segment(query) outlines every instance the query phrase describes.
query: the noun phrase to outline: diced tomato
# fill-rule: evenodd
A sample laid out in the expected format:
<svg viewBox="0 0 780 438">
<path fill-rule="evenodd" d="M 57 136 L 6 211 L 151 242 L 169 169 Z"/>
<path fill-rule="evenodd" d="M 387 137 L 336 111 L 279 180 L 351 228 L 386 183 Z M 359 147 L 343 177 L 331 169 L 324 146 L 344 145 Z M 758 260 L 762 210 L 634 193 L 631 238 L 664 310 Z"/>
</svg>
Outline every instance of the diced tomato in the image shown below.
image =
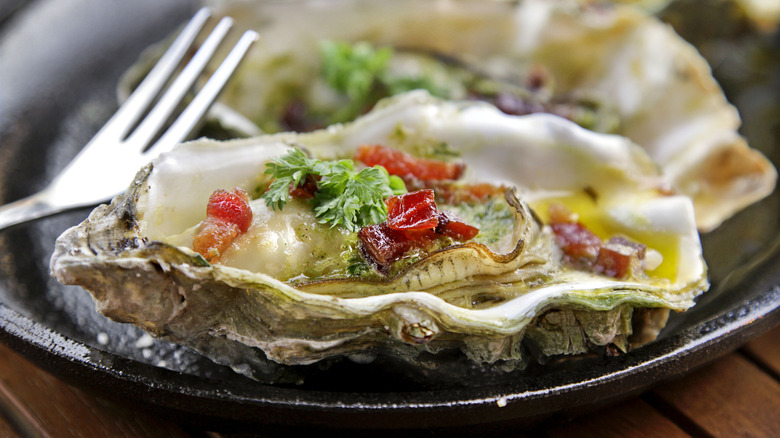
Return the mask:
<svg viewBox="0 0 780 438">
<path fill-rule="evenodd" d="M 442 184 L 433 184 L 433 187 L 437 194 L 438 198 L 449 204 L 454 204 L 478 202 L 483 202 L 492 197 L 503 196 L 507 189 L 506 186 L 492 184 L 488 183 L 470 184 L 462 184 L 444 183 Z"/>
<path fill-rule="evenodd" d="M 382 165 L 391 175 L 396 175 L 404 179 L 415 179 L 424 181 L 445 180 L 457 180 L 462 174 L 465 167 L 461 164 L 415 157 L 405 152 L 379 145 L 360 145 L 357 150 L 354 159 L 362 162 L 368 166 Z"/>
<path fill-rule="evenodd" d="M 436 228 L 436 233 L 445 235 L 460 241 L 467 241 L 473 239 L 479 233 L 479 229 L 468 224 L 456 215 L 448 211 L 444 211 L 438 215 L 439 224 Z"/>
<path fill-rule="evenodd" d="M 220 256 L 233 242 L 241 233 L 240 229 L 238 225 L 210 217 L 203 221 L 193 239 L 193 249 L 210 262 L 217 260 Z"/>
<path fill-rule="evenodd" d="M 507 188 L 504 186 L 499 186 L 494 184 L 486 183 L 482 183 L 480 184 L 472 184 L 465 186 L 465 189 L 469 195 L 473 200 L 481 201 L 498 194 L 502 194 L 506 192 Z"/>
<path fill-rule="evenodd" d="M 433 190 L 427 189 L 396 196 L 392 196 L 386 200 L 388 212 L 388 217 L 387 224 L 391 229 L 407 230 L 435 229 L 438 224 L 438 215 Z"/>
<path fill-rule="evenodd" d="M 559 247 L 563 250 L 566 255 L 576 258 L 582 258 L 595 260 L 599 253 L 602 243 L 601 239 L 579 222 L 560 222 L 558 223 L 551 223 L 550 225 L 555 235 L 555 240 Z"/>
<path fill-rule="evenodd" d="M 252 214 L 247 193 L 236 187 L 232 192 L 217 190 L 210 196 L 207 208 L 207 218 L 202 222 L 193 239 L 193 249 L 200 254 L 210 262 L 217 260 L 220 256 L 233 242 L 237 237 L 248 230 L 252 221 Z"/>
<path fill-rule="evenodd" d="M 237 225 L 242 232 L 246 232 L 250 225 L 252 220 L 252 212 L 249 206 L 249 198 L 247 193 L 243 190 L 239 188 L 235 188 L 231 193 L 225 190 L 217 190 L 210 196 L 207 207 L 207 216 L 216 218 Z"/>
</svg>

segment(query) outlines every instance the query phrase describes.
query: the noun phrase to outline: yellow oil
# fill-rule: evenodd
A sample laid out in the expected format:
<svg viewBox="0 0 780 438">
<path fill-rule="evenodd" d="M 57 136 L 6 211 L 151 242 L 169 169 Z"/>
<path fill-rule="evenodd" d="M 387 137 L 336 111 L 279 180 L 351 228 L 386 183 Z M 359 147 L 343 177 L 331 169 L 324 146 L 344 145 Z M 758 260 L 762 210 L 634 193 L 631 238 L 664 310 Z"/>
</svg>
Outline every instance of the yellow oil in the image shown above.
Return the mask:
<svg viewBox="0 0 780 438">
<path fill-rule="evenodd" d="M 645 271 L 648 276 L 675 281 L 678 275 L 679 251 L 679 237 L 672 233 L 666 233 L 648 229 L 639 225 L 630 229 L 609 216 L 608 212 L 599 203 L 596 197 L 590 195 L 584 192 L 576 193 L 533 201 L 529 203 L 531 207 L 545 224 L 550 223 L 549 208 L 552 204 L 561 204 L 577 215 L 579 221 L 604 241 L 616 236 L 622 236 L 643 244 L 648 248 L 659 252 L 663 258 L 662 262 L 656 269 Z"/>
</svg>

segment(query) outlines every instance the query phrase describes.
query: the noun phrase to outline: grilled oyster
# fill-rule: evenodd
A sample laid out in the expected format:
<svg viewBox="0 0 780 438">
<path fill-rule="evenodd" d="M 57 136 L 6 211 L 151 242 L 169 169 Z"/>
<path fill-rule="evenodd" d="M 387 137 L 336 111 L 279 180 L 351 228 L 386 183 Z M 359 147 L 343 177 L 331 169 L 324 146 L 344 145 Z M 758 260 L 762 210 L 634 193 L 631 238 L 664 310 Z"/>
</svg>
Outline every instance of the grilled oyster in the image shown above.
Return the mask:
<svg viewBox="0 0 780 438">
<path fill-rule="evenodd" d="M 214 0 L 210 2 L 223 13 L 237 18 L 237 25 L 261 30 L 263 38 L 223 97 L 217 113 L 224 124 L 256 135 L 258 126 L 269 133 L 281 127 L 299 128 L 299 123 L 282 123 L 301 101 L 312 111 L 345 106 L 344 96 L 323 85 L 321 78 L 320 44 L 324 40 L 371 43 L 376 47 L 398 48 L 399 58 L 393 67 L 409 73 L 429 71 L 437 89 L 453 99 L 479 95 L 511 110 L 566 112 L 595 130 L 607 130 L 627 137 L 646 149 L 676 191 L 693 199 L 699 230 L 710 231 L 736 212 L 772 192 L 777 174 L 765 156 L 749 147 L 737 131 L 741 123 L 737 111 L 727 102 L 704 59 L 669 27 L 636 8 L 618 5 L 607 8 L 584 1 L 560 1 L 526 0 L 519 2 L 443 1 L 349 1 L 333 4 L 307 3 L 308 13 L 302 15 L 299 3 Z M 128 75 L 127 85 L 136 77 L 139 69 Z M 475 89 L 474 76 L 481 78 Z M 651 5 L 663 2 L 642 2 Z"/>
<path fill-rule="evenodd" d="M 556 116 L 544 114 L 517 116 L 505 115 L 489 104 L 442 101 L 418 91 L 390 98 L 356 121 L 305 134 L 285 133 L 221 142 L 205 139 L 183 144 L 143 168 L 125 194 L 98 208 L 83 223 L 65 232 L 58 240 L 51 263 L 52 273 L 61 283 L 83 285 L 94 297 L 98 310 L 114 320 L 136 324 L 159 337 L 186 345 L 244 374 L 271 382 L 279 378 L 276 364 L 303 365 L 342 356 L 387 355 L 433 368 L 437 357 L 456 351 L 482 367 L 509 370 L 523 368 L 530 359 L 598 350 L 620 351 L 654 338 L 669 310 L 686 310 L 708 285 L 691 203 L 687 197 L 668 194 L 662 174 L 642 149 L 623 137 L 594 133 Z M 216 189 L 237 187 L 254 194 L 265 165 L 295 147 L 323 160 L 350 158 L 364 144 L 380 144 L 421 156 L 444 149 L 467 163 L 463 182 L 488 182 L 515 188 L 495 202 L 504 217 L 496 227 L 486 215 L 472 215 L 481 232 L 497 231 L 498 238 L 477 235 L 473 242 L 444 245 L 386 275 L 360 275 L 346 270 L 317 268 L 296 276 L 323 251 L 336 257 L 350 247 L 348 233 L 319 223 L 305 203 L 280 211 L 270 210 L 262 197 L 250 201 L 254 224 L 260 238 L 250 245 L 239 239 L 223 254 L 234 254 L 211 264 L 191 248 L 193 231 L 206 219 L 206 202 Z M 620 275 L 582 266 L 561 242 L 552 205 L 561 206 L 608 246 L 629 241 L 647 246 L 647 257 L 629 257 L 633 267 Z M 253 266 L 240 266 L 245 259 L 256 259 Z"/>
</svg>

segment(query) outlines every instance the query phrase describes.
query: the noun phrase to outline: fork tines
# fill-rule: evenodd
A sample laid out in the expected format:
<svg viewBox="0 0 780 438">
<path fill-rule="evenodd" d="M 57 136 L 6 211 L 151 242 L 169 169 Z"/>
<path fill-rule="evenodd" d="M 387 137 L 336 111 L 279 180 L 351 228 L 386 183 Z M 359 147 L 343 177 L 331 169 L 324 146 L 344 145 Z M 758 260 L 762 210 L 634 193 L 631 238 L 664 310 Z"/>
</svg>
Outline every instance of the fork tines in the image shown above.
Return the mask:
<svg viewBox="0 0 780 438">
<path fill-rule="evenodd" d="M 183 100 L 212 58 L 232 26 L 233 20 L 229 17 L 222 18 L 181 72 L 134 130 L 130 133 L 130 127 L 137 123 L 158 95 L 190 49 L 211 15 L 209 8 L 203 8 L 198 11 L 143 81 L 120 109 L 115 116 L 126 120 L 121 125 L 125 130 L 117 133 L 129 147 L 136 147 L 142 150 L 148 149 L 148 153 L 153 156 L 170 149 L 189 135 L 218 96 L 220 92 L 250 47 L 259 38 L 255 31 L 246 31 L 238 42 L 187 107 L 177 119 L 153 145 L 149 145 Z M 135 118 L 129 124 L 125 118 Z"/>
</svg>

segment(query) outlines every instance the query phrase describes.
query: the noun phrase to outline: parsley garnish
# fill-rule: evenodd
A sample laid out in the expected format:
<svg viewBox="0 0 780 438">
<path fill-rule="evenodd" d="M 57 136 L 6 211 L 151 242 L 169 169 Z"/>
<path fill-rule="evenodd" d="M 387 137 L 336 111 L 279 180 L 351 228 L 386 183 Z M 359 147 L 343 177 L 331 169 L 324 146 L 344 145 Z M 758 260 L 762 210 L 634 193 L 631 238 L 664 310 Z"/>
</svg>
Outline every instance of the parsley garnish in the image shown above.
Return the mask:
<svg viewBox="0 0 780 438">
<path fill-rule="evenodd" d="M 281 210 L 288 201 L 290 188 L 300 186 L 309 175 L 319 177 L 313 201 L 315 216 L 323 223 L 328 223 L 332 226 L 342 226 L 351 231 L 356 231 L 365 226 L 382 222 L 387 219 L 387 210 L 384 200 L 391 195 L 404 193 L 406 190 L 402 180 L 396 176 L 390 176 L 382 166 L 369 167 L 355 172 L 353 160 L 323 161 L 307 157 L 300 149 L 295 148 L 285 155 L 267 163 L 265 173 L 275 178 L 262 197 L 271 208 Z"/>
<path fill-rule="evenodd" d="M 323 41 L 321 46 L 321 50 L 323 62 L 322 67 L 322 73 L 328 84 L 336 90 L 347 95 L 352 99 L 362 101 L 367 98 L 375 82 L 385 71 L 393 54 L 393 50 L 387 47 L 376 50 L 369 43 L 359 42 L 353 45 L 341 42 Z"/>
<path fill-rule="evenodd" d="M 335 90 L 349 97 L 348 104 L 331 116 L 332 122 L 341 122 L 353 119 L 362 111 L 364 107 L 373 103 L 378 97 L 374 96 L 379 78 L 386 70 L 393 52 L 390 48 L 375 50 L 370 44 L 363 42 L 352 45 L 337 42 L 325 41 L 321 44 L 322 66 L 322 74 L 327 84 Z"/>
<path fill-rule="evenodd" d="M 347 104 L 331 115 L 331 123 L 343 122 L 353 119 L 384 97 L 416 89 L 426 89 L 433 95 L 446 98 L 449 93 L 435 84 L 432 78 L 425 76 L 398 76 L 390 72 L 390 64 L 395 52 L 391 47 L 374 48 L 370 43 L 362 41 L 354 44 L 334 41 L 325 41 L 321 43 L 322 75 L 328 85 L 348 98 Z"/>
<path fill-rule="evenodd" d="M 306 180 L 306 178 L 310 173 L 316 175 L 314 169 L 317 165 L 317 160 L 309 159 L 303 152 L 298 149 L 294 149 L 286 155 L 266 164 L 267 169 L 265 173 L 271 175 L 274 179 L 262 197 L 268 205 L 275 209 L 281 210 L 288 200 L 290 187 L 297 187 Z"/>
</svg>

